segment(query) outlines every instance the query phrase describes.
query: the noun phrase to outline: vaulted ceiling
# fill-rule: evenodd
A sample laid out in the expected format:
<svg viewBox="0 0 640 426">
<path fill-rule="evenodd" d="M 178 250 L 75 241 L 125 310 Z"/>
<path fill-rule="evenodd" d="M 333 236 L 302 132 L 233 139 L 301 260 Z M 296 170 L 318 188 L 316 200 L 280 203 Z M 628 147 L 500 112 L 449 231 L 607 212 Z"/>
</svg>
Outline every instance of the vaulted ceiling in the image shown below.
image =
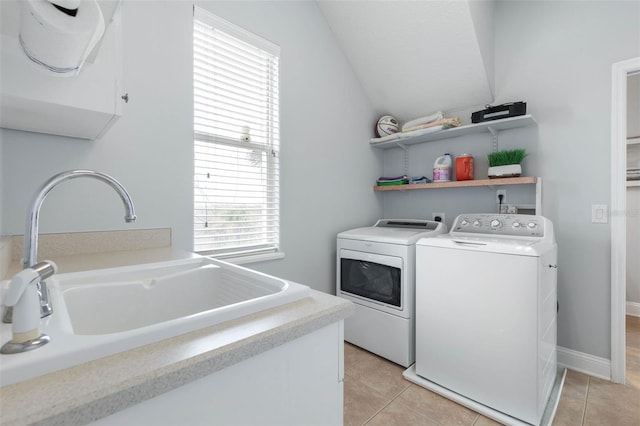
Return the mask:
<svg viewBox="0 0 640 426">
<path fill-rule="evenodd" d="M 330 27 L 337 38 L 375 109 L 380 115 L 391 114 L 402 122 L 440 110 L 454 116 L 456 111 L 487 104 L 493 101 L 494 60 L 493 49 L 493 1 L 468 0 L 464 1 L 332 1 L 319 0 L 318 4 Z"/>
</svg>

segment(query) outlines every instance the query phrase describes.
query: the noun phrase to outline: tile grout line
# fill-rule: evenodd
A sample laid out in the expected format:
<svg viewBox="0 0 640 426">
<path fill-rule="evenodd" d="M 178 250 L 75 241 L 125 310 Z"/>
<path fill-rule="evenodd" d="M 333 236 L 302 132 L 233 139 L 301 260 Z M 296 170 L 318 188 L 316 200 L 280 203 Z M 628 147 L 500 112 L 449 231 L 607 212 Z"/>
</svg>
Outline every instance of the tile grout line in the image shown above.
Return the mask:
<svg viewBox="0 0 640 426">
<path fill-rule="evenodd" d="M 370 422 L 376 416 L 383 410 L 392 402 L 412 385 L 411 383 L 405 380 L 408 384 L 396 394 L 389 397 L 389 399 L 380 393 L 374 388 L 367 384 L 362 382 L 357 376 L 350 373 L 345 370 L 344 375 L 349 378 L 358 382 L 364 386 L 370 389 L 381 397 L 385 399 L 384 405 L 363 422 L 361 426 L 363 426 Z"/>
<path fill-rule="evenodd" d="M 477 415 L 472 424 L 471 425 L 471 426 L 475 426 L 479 420 L 481 416 L 478 412 Z"/>
<path fill-rule="evenodd" d="M 582 417 L 581 422 L 580 424 L 584 426 L 586 418 L 586 413 L 589 396 L 589 394 L 591 383 L 591 377 L 587 375 L 587 386 L 585 394 L 583 407 L 582 412 Z"/>
<path fill-rule="evenodd" d="M 372 420 L 382 411 L 390 404 L 391 404 L 392 400 L 389 400 L 378 410 L 365 421 L 362 425 L 363 426 L 364 426 L 370 422 Z"/>
<path fill-rule="evenodd" d="M 410 411 L 414 413 L 420 417 L 427 420 L 430 423 L 437 425 L 444 426 L 449 426 L 446 424 L 443 425 L 440 421 L 438 421 L 416 409 L 408 406 L 401 401 L 399 402 L 405 409 Z M 416 387 L 421 388 L 418 384 L 410 383 L 405 389 L 400 392 L 390 401 L 388 405 L 395 400 L 402 394 L 412 387 Z M 476 423 L 481 416 L 478 412 L 477 415 L 472 424 L 470 425 L 472 426 Z"/>
<path fill-rule="evenodd" d="M 378 410 L 369 418 L 364 422 L 362 426 L 364 426 L 372 420 L 381 412 L 410 387 L 413 384 L 409 383 L 405 388 L 401 390 L 394 396 L 390 397 L 390 399 Z"/>
</svg>

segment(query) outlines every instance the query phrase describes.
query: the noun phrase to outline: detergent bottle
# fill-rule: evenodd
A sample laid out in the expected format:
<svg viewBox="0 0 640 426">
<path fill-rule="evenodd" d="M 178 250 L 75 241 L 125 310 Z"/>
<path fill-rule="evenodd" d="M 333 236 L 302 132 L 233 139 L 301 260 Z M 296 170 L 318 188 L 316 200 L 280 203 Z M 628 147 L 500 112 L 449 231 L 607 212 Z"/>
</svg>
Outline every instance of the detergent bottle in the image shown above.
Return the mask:
<svg viewBox="0 0 640 426">
<path fill-rule="evenodd" d="M 445 153 L 444 155 L 437 158 L 434 164 L 433 171 L 433 182 L 447 182 L 451 180 L 452 159 L 450 153 Z"/>
</svg>

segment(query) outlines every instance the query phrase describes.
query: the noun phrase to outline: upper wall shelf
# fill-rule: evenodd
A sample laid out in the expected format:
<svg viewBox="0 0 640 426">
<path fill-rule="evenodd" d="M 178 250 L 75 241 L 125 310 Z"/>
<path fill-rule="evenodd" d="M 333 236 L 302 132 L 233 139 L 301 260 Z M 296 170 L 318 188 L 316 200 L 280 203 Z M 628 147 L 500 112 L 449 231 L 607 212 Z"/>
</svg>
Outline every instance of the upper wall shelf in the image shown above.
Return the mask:
<svg viewBox="0 0 640 426">
<path fill-rule="evenodd" d="M 422 143 L 451 138 L 471 134 L 485 132 L 490 132 L 495 137 L 497 131 L 533 125 L 537 123 L 532 114 L 514 117 L 462 126 L 423 135 L 398 139 L 390 141 L 371 143 L 372 147 L 383 149 L 395 148 L 395 147 Z"/>
</svg>

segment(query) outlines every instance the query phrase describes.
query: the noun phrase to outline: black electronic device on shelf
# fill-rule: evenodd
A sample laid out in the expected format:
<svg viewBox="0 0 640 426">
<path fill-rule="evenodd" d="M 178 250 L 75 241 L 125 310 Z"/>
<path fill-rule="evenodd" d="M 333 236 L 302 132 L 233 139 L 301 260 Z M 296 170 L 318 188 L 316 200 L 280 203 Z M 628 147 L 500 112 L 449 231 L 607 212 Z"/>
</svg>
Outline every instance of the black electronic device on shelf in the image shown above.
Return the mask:
<svg viewBox="0 0 640 426">
<path fill-rule="evenodd" d="M 484 110 L 477 111 L 472 113 L 471 118 L 471 123 L 477 123 L 494 120 L 518 116 L 525 115 L 526 113 L 526 102 L 519 101 L 515 102 L 507 103 L 495 106 L 487 105 Z"/>
</svg>

